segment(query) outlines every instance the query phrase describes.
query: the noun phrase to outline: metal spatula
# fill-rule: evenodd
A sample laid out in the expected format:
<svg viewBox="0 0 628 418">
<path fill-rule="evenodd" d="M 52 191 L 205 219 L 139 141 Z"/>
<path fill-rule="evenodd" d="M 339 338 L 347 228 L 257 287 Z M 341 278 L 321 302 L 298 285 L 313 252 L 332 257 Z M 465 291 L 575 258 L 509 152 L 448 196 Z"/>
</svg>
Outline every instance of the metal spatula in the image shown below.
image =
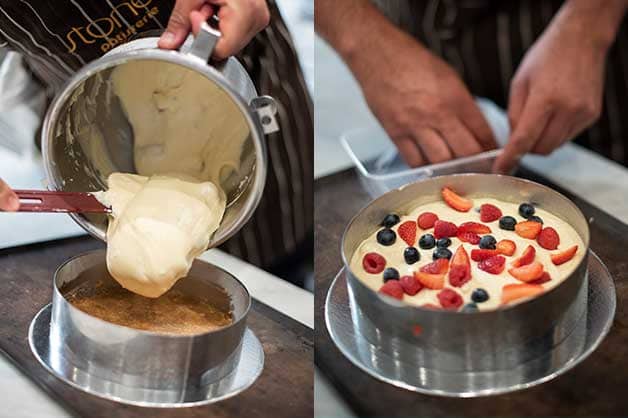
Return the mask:
<svg viewBox="0 0 628 418">
<path fill-rule="evenodd" d="M 83 213 L 110 213 L 111 209 L 103 205 L 90 193 L 35 190 L 14 190 L 20 200 L 19 212 L 49 212 L 66 213 L 70 212 Z"/>
</svg>

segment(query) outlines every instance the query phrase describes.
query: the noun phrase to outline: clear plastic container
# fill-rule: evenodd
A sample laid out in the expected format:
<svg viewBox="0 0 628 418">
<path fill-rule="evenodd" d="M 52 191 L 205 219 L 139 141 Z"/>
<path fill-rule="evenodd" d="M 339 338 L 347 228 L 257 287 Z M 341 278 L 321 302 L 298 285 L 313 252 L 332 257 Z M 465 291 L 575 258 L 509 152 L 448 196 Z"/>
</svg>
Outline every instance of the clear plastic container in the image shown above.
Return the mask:
<svg viewBox="0 0 628 418">
<path fill-rule="evenodd" d="M 490 173 L 492 165 L 496 157 L 501 151 L 500 149 L 492 150 L 472 156 L 453 160 L 441 163 L 414 168 L 410 168 L 401 158 L 396 148 L 380 125 L 373 124 L 369 126 L 356 129 L 347 132 L 339 139 L 358 171 L 360 180 L 363 186 L 374 199 L 388 191 L 421 179 L 436 176 L 459 173 Z M 503 144 L 508 137 L 508 124 L 507 119 L 503 111 L 491 102 L 479 98 L 478 104 L 488 121 L 499 144 Z"/>
</svg>

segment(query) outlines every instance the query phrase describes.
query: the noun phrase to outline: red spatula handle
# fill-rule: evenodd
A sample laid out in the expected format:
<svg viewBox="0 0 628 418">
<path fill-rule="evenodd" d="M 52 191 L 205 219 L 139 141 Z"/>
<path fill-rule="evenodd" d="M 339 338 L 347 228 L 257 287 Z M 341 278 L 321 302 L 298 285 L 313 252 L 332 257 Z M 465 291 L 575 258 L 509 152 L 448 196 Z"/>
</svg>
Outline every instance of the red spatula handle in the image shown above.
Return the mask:
<svg viewBox="0 0 628 418">
<path fill-rule="evenodd" d="M 103 205 L 90 193 L 53 191 L 37 190 L 14 190 L 20 200 L 20 206 L 19 211 L 24 212 L 59 212 L 66 213 L 70 212 L 85 213 L 109 213 L 111 209 Z"/>
</svg>

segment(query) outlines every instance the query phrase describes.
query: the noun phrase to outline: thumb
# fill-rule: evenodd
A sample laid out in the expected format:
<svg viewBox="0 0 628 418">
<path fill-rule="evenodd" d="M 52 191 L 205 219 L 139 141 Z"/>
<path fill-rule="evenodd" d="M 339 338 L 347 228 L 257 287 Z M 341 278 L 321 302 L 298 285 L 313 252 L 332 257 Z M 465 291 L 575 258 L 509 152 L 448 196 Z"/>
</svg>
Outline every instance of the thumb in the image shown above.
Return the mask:
<svg viewBox="0 0 628 418">
<path fill-rule="evenodd" d="M 20 204 L 18 197 L 12 190 L 4 181 L 0 180 L 0 211 L 18 211 Z"/>
<path fill-rule="evenodd" d="M 206 2 L 203 0 L 177 0 L 169 19 L 168 24 L 158 43 L 158 47 L 165 49 L 176 49 L 182 45 L 189 33 L 191 28 L 190 15 L 191 11 L 200 10 Z"/>
</svg>

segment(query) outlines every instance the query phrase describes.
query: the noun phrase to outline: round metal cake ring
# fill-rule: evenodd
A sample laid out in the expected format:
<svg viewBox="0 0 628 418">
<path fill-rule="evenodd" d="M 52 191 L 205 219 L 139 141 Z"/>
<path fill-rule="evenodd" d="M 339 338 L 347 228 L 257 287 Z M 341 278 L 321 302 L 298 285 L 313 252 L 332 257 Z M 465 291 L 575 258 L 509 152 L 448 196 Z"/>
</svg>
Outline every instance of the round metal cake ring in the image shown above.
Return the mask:
<svg viewBox="0 0 628 418">
<path fill-rule="evenodd" d="M 573 331 L 559 344 L 549 349 L 545 354 L 527 361 L 512 369 L 477 372 L 446 372 L 422 367 L 415 362 L 412 364 L 373 344 L 358 331 L 356 316 L 361 315 L 359 311 L 352 313 L 354 305 L 351 300 L 343 269 L 338 274 L 331 285 L 326 299 L 325 312 L 326 325 L 333 341 L 344 355 L 356 366 L 372 376 L 389 384 L 412 391 L 432 395 L 466 398 L 502 394 L 528 388 L 548 381 L 568 371 L 589 356 L 599 345 L 610 329 L 615 314 L 616 300 L 615 287 L 609 272 L 597 256 L 591 252 L 588 265 L 588 286 L 587 309 Z"/>
<path fill-rule="evenodd" d="M 97 376 L 90 375 L 79 369 L 68 367 L 68 362 L 63 357 L 63 353 L 51 351 L 50 336 L 51 304 L 49 304 L 39 311 L 32 321 L 29 330 L 29 344 L 32 352 L 39 362 L 51 373 L 64 382 L 78 389 L 99 397 L 122 403 L 139 406 L 157 408 L 179 408 L 199 406 L 210 404 L 232 397 L 242 392 L 252 385 L 262 372 L 264 361 L 264 352 L 260 342 L 251 330 L 247 328 L 244 334 L 239 362 L 234 371 L 217 382 L 202 386 L 190 384 L 185 390 L 175 393 L 171 391 L 135 388 L 121 385 L 117 383 L 105 380 Z"/>
</svg>

